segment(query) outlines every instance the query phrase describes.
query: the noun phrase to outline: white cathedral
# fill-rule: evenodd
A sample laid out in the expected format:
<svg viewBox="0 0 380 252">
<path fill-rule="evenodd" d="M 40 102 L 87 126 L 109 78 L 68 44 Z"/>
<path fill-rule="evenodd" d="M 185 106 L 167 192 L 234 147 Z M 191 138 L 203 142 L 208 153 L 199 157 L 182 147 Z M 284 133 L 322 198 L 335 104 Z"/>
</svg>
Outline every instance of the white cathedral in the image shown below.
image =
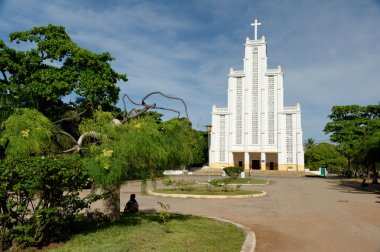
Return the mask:
<svg viewBox="0 0 380 252">
<path fill-rule="evenodd" d="M 210 133 L 209 164 L 210 168 L 221 168 L 229 166 L 240 166 L 246 169 L 269 170 L 281 170 L 304 171 L 304 154 L 302 142 L 301 113 L 299 102 L 296 106 L 284 107 L 283 96 L 284 89 L 283 84 L 284 74 L 280 66 L 274 69 L 267 69 L 267 45 L 264 35 L 261 39 L 257 39 L 257 29 L 259 24 L 256 19 L 252 25 L 254 29 L 254 39 L 252 40 L 247 37 L 245 43 L 245 56 L 243 60 L 244 70 L 235 70 L 231 68 L 228 75 L 228 106 L 224 108 L 212 107 L 212 129 Z"/>
</svg>

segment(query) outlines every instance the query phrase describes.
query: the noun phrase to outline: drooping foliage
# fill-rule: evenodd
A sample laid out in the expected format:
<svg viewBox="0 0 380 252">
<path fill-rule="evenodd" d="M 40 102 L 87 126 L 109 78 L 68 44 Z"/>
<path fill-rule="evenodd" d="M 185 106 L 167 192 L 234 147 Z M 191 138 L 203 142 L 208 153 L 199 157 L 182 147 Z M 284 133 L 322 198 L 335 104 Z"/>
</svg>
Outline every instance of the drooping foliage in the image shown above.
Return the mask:
<svg viewBox="0 0 380 252">
<path fill-rule="evenodd" d="M 10 156 L 20 156 L 41 155 L 49 151 L 57 150 L 59 146 L 63 147 L 68 144 L 61 136 L 54 134 L 59 130 L 57 126 L 52 123 L 49 119 L 35 109 L 17 109 L 2 125 L 0 140 L 0 146 L 6 146 L 5 151 L 5 155 Z"/>
<path fill-rule="evenodd" d="M 94 114 L 94 118 L 83 121 L 80 128 L 85 131 L 96 130 L 98 126 L 103 129 L 101 141 L 101 145 L 93 144 L 88 148 L 90 154 L 85 160 L 91 176 L 99 185 L 104 186 L 115 185 L 126 179 L 141 179 L 145 180 L 156 176 L 160 176 L 165 169 L 172 168 L 180 168 L 181 165 L 189 165 L 202 158 L 201 147 L 203 139 L 199 137 L 200 135 L 191 126 L 187 119 L 174 119 L 164 122 L 158 121 L 156 117 L 145 116 L 134 120 L 127 124 L 123 124 L 119 125 L 111 123 L 109 119 L 110 114 L 98 111 Z"/>
</svg>

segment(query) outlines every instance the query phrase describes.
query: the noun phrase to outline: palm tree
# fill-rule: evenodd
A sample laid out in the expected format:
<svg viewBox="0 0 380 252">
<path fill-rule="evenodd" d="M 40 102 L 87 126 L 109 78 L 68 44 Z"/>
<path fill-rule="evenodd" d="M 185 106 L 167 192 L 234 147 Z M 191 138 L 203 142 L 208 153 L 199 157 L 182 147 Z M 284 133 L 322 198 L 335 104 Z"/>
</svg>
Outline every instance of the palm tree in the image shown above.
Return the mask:
<svg viewBox="0 0 380 252">
<path fill-rule="evenodd" d="M 309 149 L 316 145 L 315 139 L 311 138 L 307 138 L 305 142 L 304 143 L 304 147 L 305 149 Z"/>
</svg>

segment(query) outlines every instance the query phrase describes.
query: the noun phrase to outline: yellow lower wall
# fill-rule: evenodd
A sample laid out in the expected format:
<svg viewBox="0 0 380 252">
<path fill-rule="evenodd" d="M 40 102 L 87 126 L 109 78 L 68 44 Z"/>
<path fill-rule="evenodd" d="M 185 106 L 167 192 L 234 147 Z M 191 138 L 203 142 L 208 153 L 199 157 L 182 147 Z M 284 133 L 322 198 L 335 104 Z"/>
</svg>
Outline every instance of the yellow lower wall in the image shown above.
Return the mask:
<svg viewBox="0 0 380 252">
<path fill-rule="evenodd" d="M 285 171 L 304 171 L 304 165 L 290 164 L 279 164 L 278 166 L 278 170 Z M 234 166 L 234 164 L 224 163 L 210 163 L 210 168 L 215 169 L 221 169 L 225 167 L 232 166 Z M 245 164 L 245 170 L 249 170 L 249 164 Z M 265 170 L 265 166 L 262 166 L 261 169 L 264 170 Z"/>
<path fill-rule="evenodd" d="M 234 166 L 233 162 L 232 164 L 226 163 L 211 163 L 209 164 L 210 168 L 215 169 L 221 169 L 225 167 L 232 166 Z"/>
<path fill-rule="evenodd" d="M 288 171 L 304 171 L 304 165 L 290 164 L 279 164 L 278 166 L 278 170 L 286 171 L 290 170 Z"/>
</svg>

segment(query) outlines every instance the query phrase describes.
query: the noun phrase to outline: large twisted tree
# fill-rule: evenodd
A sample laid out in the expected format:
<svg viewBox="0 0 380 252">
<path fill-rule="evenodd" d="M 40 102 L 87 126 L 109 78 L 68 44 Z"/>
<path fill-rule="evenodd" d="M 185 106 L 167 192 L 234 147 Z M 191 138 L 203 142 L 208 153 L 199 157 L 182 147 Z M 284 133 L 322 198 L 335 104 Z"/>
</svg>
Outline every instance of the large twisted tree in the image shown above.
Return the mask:
<svg viewBox="0 0 380 252">
<path fill-rule="evenodd" d="M 111 210 L 111 218 L 117 219 L 119 215 L 120 205 L 119 187 L 123 180 L 140 179 L 144 181 L 161 173 L 164 169 L 202 162 L 202 148 L 204 140 L 201 134 L 193 130 L 187 116 L 187 108 L 185 102 L 180 98 L 158 92 L 150 92 L 139 102 L 132 101 L 127 94 L 123 97 L 124 111 L 120 112 L 115 106 L 120 90 L 116 83 L 120 81 L 127 81 L 126 76 L 115 72 L 110 65 L 112 58 L 108 53 L 96 54 L 77 46 L 70 38 L 63 27 L 48 25 L 10 34 L 10 42 L 28 45 L 22 50 L 11 49 L 0 39 L 0 124 L 0 152 L 3 164 L 8 164 L 10 159 L 18 155 L 23 158 L 40 158 L 53 156 L 46 160 L 52 160 L 56 157 L 77 153 L 81 155 L 82 166 L 76 166 L 76 169 L 85 169 L 84 173 L 89 175 L 95 185 L 110 193 L 108 205 Z M 182 102 L 187 118 L 181 118 L 178 110 L 159 106 L 146 100 L 158 95 Z M 177 118 L 164 122 L 154 110 L 172 111 L 178 114 Z M 76 96 L 76 102 L 64 102 L 62 98 L 68 95 Z M 0 181 L 0 195 L 10 189 Z M 33 191 L 31 198 L 42 196 L 37 191 Z M 2 174 L 10 174 L 4 167 L 0 165 Z M 4 216 L 8 215 L 3 208 L 0 214 Z M 30 167 L 26 172 L 33 172 L 34 168 Z M 23 165 L 16 167 L 23 172 Z M 127 108 L 127 102 L 133 106 Z M 32 179 L 33 175 L 24 177 Z M 50 169 L 57 171 L 55 166 Z M 33 165 L 39 164 L 33 161 Z"/>
</svg>

